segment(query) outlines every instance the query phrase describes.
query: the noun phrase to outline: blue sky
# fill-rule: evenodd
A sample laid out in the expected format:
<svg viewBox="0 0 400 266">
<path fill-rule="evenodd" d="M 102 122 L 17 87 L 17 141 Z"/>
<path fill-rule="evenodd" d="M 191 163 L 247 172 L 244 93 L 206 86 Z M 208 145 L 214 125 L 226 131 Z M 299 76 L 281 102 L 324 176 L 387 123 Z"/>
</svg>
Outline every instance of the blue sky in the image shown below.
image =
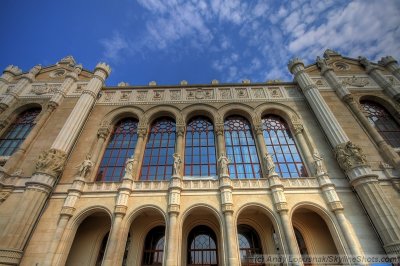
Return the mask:
<svg viewBox="0 0 400 266">
<path fill-rule="evenodd" d="M 114 70 L 106 83 L 112 86 L 124 81 L 132 85 L 144 85 L 153 80 L 160 84 L 176 84 L 185 79 L 191 84 L 210 83 L 213 78 L 223 82 L 239 82 L 245 78 L 255 82 L 263 82 L 270 79 L 293 80 L 285 65 L 293 57 L 302 57 L 306 63 L 310 63 L 328 47 L 351 57 L 363 55 L 377 62 L 381 56 L 391 55 L 400 60 L 400 0 L 370 0 L 348 1 L 298 0 L 286 1 L 250 0 L 123 0 L 116 1 L 92 0 L 79 1 L 75 0 L 62 1 L 40 0 L 36 1 L 2 0 L 0 4 L 0 23 L 2 30 L 0 41 L 0 70 L 13 63 L 26 71 L 36 64 L 51 65 L 70 54 L 87 69 L 93 70 L 98 61 L 106 61 Z"/>
</svg>

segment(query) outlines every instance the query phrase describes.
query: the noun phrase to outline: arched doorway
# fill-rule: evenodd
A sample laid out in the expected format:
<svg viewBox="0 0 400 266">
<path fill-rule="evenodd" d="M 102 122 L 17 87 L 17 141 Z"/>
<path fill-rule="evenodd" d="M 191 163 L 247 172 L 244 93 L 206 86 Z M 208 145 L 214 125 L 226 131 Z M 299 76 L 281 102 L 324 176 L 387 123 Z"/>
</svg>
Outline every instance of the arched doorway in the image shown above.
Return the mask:
<svg viewBox="0 0 400 266">
<path fill-rule="evenodd" d="M 257 257 L 262 255 L 262 249 L 260 239 L 258 234 L 255 229 L 248 225 L 242 224 L 238 226 L 238 240 L 240 257 L 242 266 L 265 265 L 263 262 L 258 260 Z"/>
<path fill-rule="evenodd" d="M 83 220 L 79 226 L 77 230 L 67 259 L 66 265 L 101 265 L 107 243 L 108 238 L 108 234 L 110 230 L 111 225 L 111 221 L 109 215 L 103 212 L 97 212 L 92 214 Z"/>
<path fill-rule="evenodd" d="M 207 226 L 203 225 L 200 225 L 193 228 L 190 232 L 188 237 L 187 246 L 187 265 L 218 265 L 218 250 L 217 239 L 215 234 L 213 230 Z"/>
</svg>

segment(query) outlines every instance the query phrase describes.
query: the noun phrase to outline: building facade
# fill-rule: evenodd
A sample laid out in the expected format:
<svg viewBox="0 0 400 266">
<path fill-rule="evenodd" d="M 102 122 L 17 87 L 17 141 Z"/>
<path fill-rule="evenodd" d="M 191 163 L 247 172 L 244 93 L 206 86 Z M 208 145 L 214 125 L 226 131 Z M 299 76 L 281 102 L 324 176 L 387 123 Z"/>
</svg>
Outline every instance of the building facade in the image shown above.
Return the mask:
<svg viewBox="0 0 400 266">
<path fill-rule="evenodd" d="M 400 253 L 400 67 L 392 57 L 385 57 L 376 64 L 364 58 L 349 58 L 329 49 L 314 64 L 306 66 L 298 59 L 290 60 L 288 67 L 294 78 L 293 82 L 272 81 L 255 84 L 247 80 L 237 84 L 222 84 L 214 79 L 211 84 L 192 85 L 183 80 L 179 85 L 160 86 L 153 82 L 146 86 L 131 86 L 123 82 L 114 87 L 105 87 L 104 82 L 112 70 L 104 63 L 99 63 L 93 71 L 86 70 L 69 55 L 50 67 L 36 66 L 24 73 L 16 66 L 7 67 L 0 78 L 0 256 L 0 265 L 225 265 L 310 264 L 309 259 L 334 254 L 342 259 L 341 264 L 367 264 L 343 259 L 379 256 L 398 257 Z"/>
</svg>

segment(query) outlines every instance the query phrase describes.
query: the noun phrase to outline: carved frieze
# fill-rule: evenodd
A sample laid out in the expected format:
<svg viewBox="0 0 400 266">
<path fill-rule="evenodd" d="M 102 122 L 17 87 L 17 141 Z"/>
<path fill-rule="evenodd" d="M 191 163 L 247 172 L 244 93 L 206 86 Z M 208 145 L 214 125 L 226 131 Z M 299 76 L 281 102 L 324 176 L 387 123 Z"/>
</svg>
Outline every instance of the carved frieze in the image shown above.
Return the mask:
<svg viewBox="0 0 400 266">
<path fill-rule="evenodd" d="M 170 93 L 170 99 L 174 101 L 176 101 L 181 99 L 181 91 L 179 90 L 171 90 Z"/>
<path fill-rule="evenodd" d="M 137 101 L 145 101 L 147 97 L 147 91 L 138 91 L 137 94 L 137 98 L 136 96 Z"/>
<path fill-rule="evenodd" d="M 207 89 L 197 88 L 199 89 L 193 90 L 188 90 L 187 95 L 187 99 L 189 100 L 193 100 L 212 99 L 213 97 L 213 90 Z"/>
<path fill-rule="evenodd" d="M 271 98 L 283 98 L 283 95 L 281 90 L 277 87 L 270 87 L 268 91 Z"/>
<path fill-rule="evenodd" d="M 47 151 L 43 151 L 39 156 L 36 162 L 36 172 L 39 172 L 48 174 L 54 176 L 58 176 L 61 172 L 64 166 L 64 165 L 66 158 L 66 153 L 62 151 L 54 149 L 51 149 Z"/>
<path fill-rule="evenodd" d="M 264 98 L 266 97 L 263 88 L 252 88 L 253 97 L 258 99 L 260 98 Z"/>
<path fill-rule="evenodd" d="M 156 101 L 159 101 L 164 99 L 164 93 L 166 93 L 162 90 L 155 90 L 153 93 L 153 97 L 152 99 Z"/>
<path fill-rule="evenodd" d="M 231 99 L 232 97 L 230 89 L 220 89 L 219 91 L 220 95 L 220 98 L 225 99 Z"/>
<path fill-rule="evenodd" d="M 237 88 L 235 89 L 236 95 L 236 97 L 239 98 L 247 98 L 249 97 L 246 88 Z"/>
<path fill-rule="evenodd" d="M 360 87 L 364 87 L 370 83 L 368 78 L 366 77 L 359 77 L 353 76 L 351 77 L 343 78 L 342 83 L 342 84 L 351 86 Z"/>
<path fill-rule="evenodd" d="M 366 156 L 364 154 L 361 148 L 358 146 L 349 141 L 350 142 L 340 144 L 336 146 L 334 150 L 335 156 L 339 164 L 343 170 L 347 171 L 354 167 L 367 164 Z"/>
<path fill-rule="evenodd" d="M 129 97 L 131 93 L 130 91 L 122 91 L 120 97 L 120 99 L 118 100 L 123 101 L 128 101 L 129 99 Z"/>
</svg>

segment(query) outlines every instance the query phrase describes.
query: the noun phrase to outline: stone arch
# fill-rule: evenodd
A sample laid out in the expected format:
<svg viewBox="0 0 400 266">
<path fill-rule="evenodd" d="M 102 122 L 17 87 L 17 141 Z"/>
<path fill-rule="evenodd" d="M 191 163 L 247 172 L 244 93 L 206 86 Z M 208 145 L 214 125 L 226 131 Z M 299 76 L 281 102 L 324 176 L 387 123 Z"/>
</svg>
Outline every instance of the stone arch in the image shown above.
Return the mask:
<svg viewBox="0 0 400 266">
<path fill-rule="evenodd" d="M 37 116 L 34 121 L 38 121 L 43 114 L 45 112 L 42 112 L 46 109 L 44 105 L 45 104 L 32 102 L 33 103 L 24 103 L 16 107 L 11 111 L 7 113 L 4 120 L 2 118 L 2 121 L 6 123 L 2 125 L 5 127 L 1 128 L 0 129 L 0 136 L 2 136 L 14 120 L 22 113 L 30 109 L 40 109 L 40 113 Z"/>
<path fill-rule="evenodd" d="M 102 120 L 100 124 L 100 125 L 105 126 L 110 126 L 114 125 L 119 121 L 124 118 L 129 117 L 133 117 L 135 118 L 141 123 L 144 117 L 144 111 L 140 108 L 133 106 L 124 106 L 115 109 L 106 114 Z"/>
<path fill-rule="evenodd" d="M 216 108 L 210 105 L 206 104 L 195 104 L 184 108 L 182 111 L 182 114 L 186 125 L 190 119 L 194 117 L 199 115 L 204 116 L 210 119 L 214 125 L 215 125 L 218 116 L 218 112 Z M 201 114 L 195 113 L 197 112 L 202 112 Z"/>
<path fill-rule="evenodd" d="M 259 114 L 259 118 L 261 122 L 262 117 L 267 114 L 274 114 L 279 116 L 283 118 L 288 124 L 292 131 L 296 131 L 294 129 L 295 125 L 302 124 L 303 124 L 302 119 L 298 113 L 288 106 L 280 103 L 267 103 L 259 105 L 255 109 L 255 114 Z"/>
<path fill-rule="evenodd" d="M 222 122 L 226 119 L 225 118 L 231 115 L 237 115 L 242 116 L 248 120 L 253 127 L 254 123 L 252 114 L 255 112 L 251 106 L 241 103 L 229 103 L 219 108 L 219 113 L 221 114 Z"/>
<path fill-rule="evenodd" d="M 166 214 L 160 207 L 155 205 L 148 204 L 139 207 L 135 209 L 129 213 L 122 229 L 121 239 L 122 239 L 121 243 L 128 250 L 127 259 L 127 265 L 141 265 L 145 239 L 150 230 L 157 226 L 161 225 L 166 227 Z M 130 233 L 131 239 L 131 243 L 130 247 L 126 247 L 127 240 Z M 123 254 L 118 255 L 118 259 L 123 257 Z"/>
<path fill-rule="evenodd" d="M 313 202 L 301 202 L 294 205 L 289 214 L 291 218 L 292 225 L 298 228 L 307 242 L 305 246 L 313 248 L 309 252 L 316 254 L 320 253 L 331 254 L 340 254 L 345 255 L 346 253 L 345 242 L 339 227 L 336 222 L 335 217 L 325 208 L 320 205 Z M 315 236 L 317 231 L 324 232 L 331 237 L 325 237 L 326 242 L 323 243 L 317 240 Z M 316 223 L 321 226 L 311 225 L 309 223 Z"/>
<path fill-rule="evenodd" d="M 112 218 L 111 212 L 106 206 L 95 205 L 97 206 L 91 206 L 82 210 L 72 219 L 70 221 L 65 231 L 63 238 L 60 243 L 65 242 L 65 245 L 59 245 L 59 248 L 64 246 L 64 250 L 56 252 L 65 255 L 61 258 L 62 264 L 71 265 L 93 263 L 98 259 L 98 255 L 105 235 L 110 231 Z"/>
<path fill-rule="evenodd" d="M 274 254 L 279 255 L 284 253 L 285 245 L 285 239 L 282 231 L 279 225 L 279 219 L 271 209 L 264 205 L 256 202 L 250 202 L 241 206 L 235 213 L 234 218 L 236 222 L 236 229 L 239 224 L 245 224 L 250 226 L 258 233 L 261 243 L 263 250 L 263 254 Z M 275 233 L 279 243 L 275 243 L 275 239 L 273 239 L 273 234 Z"/>
<path fill-rule="evenodd" d="M 225 238 L 223 235 L 223 226 L 222 222 L 223 218 L 222 216 L 214 207 L 207 204 L 194 204 L 186 209 L 182 214 L 180 221 L 181 237 L 181 248 L 180 252 L 182 260 L 181 261 L 181 265 L 186 265 L 187 261 L 187 242 L 189 234 L 193 228 L 199 225 L 203 225 L 207 226 L 212 229 L 215 234 L 217 239 L 218 253 L 218 257 L 219 265 L 224 265 L 225 260 L 224 255 L 225 242 Z"/>
<path fill-rule="evenodd" d="M 144 113 L 145 116 L 147 120 L 147 125 L 149 126 L 158 118 L 163 117 L 161 116 L 166 116 L 174 119 L 177 125 L 181 123 L 183 125 L 184 121 L 179 109 L 177 107 L 170 105 L 163 104 L 151 108 Z"/>
</svg>

